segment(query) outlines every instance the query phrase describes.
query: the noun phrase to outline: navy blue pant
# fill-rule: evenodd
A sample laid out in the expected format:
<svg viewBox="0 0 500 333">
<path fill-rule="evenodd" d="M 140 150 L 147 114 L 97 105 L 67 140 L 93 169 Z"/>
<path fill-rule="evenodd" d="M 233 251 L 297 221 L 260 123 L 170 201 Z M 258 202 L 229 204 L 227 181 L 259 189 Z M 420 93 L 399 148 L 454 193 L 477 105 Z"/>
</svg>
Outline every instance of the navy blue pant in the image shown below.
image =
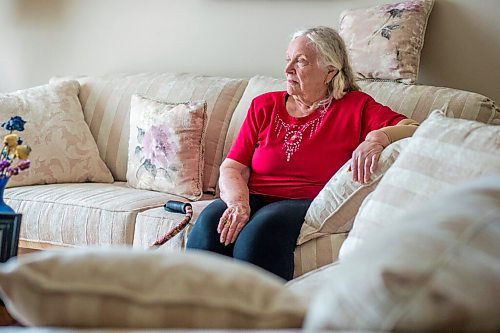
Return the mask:
<svg viewBox="0 0 500 333">
<path fill-rule="evenodd" d="M 260 196 L 250 195 L 251 216 L 249 221 L 241 231 L 234 243 L 226 246 L 220 242 L 220 235 L 217 231 L 217 226 L 221 217 L 227 206 L 221 199 L 216 200 L 202 211 L 188 237 L 187 248 L 210 251 L 255 264 L 287 280 L 292 280 L 294 271 L 294 252 L 298 236 L 307 210 L 311 204 L 311 200 L 284 200 L 271 203 L 266 203 Z"/>
</svg>

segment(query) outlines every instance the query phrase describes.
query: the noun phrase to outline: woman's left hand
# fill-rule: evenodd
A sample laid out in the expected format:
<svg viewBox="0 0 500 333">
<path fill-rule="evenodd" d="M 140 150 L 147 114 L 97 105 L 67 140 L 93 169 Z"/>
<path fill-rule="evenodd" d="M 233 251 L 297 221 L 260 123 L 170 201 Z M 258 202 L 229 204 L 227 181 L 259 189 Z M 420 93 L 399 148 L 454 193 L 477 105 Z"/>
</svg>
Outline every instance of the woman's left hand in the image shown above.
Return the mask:
<svg viewBox="0 0 500 333">
<path fill-rule="evenodd" d="M 369 182 L 373 173 L 377 170 L 379 157 L 384 148 L 390 143 L 389 139 L 386 134 L 380 131 L 372 131 L 367 135 L 366 140 L 361 143 L 354 151 L 352 155 L 351 164 L 350 168 L 353 173 L 353 181 L 359 182 L 365 184 Z"/>
</svg>

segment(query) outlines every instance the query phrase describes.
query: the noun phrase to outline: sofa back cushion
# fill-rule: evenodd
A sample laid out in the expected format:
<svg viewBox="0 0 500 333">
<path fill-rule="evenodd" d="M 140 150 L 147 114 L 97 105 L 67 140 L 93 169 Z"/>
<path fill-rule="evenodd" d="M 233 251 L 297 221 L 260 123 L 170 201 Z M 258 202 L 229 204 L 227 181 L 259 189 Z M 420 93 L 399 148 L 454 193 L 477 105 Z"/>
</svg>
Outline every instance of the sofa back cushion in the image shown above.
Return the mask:
<svg viewBox="0 0 500 333">
<path fill-rule="evenodd" d="M 496 104 L 490 99 L 481 94 L 450 88 L 421 85 L 408 85 L 395 82 L 389 82 L 369 80 L 362 80 L 357 82 L 365 93 L 370 95 L 380 103 L 388 106 L 397 112 L 405 115 L 410 118 L 420 122 L 427 118 L 432 111 L 443 108 L 447 110 L 448 117 L 480 121 L 484 123 L 500 124 L 500 110 Z"/>
<path fill-rule="evenodd" d="M 184 102 L 192 100 L 205 100 L 207 104 L 207 134 L 205 140 L 205 159 L 203 174 L 203 192 L 215 192 L 218 176 L 218 171 L 222 158 L 224 140 L 232 113 L 244 90 L 247 82 L 242 79 L 202 76 L 194 74 L 149 73 L 141 74 L 115 74 L 102 77 L 83 77 L 77 78 L 81 85 L 80 99 L 84 112 L 85 119 L 97 143 L 101 156 L 111 171 L 116 180 L 126 181 L 129 134 L 129 117 L 131 96 L 136 93 L 170 102 Z"/>
</svg>

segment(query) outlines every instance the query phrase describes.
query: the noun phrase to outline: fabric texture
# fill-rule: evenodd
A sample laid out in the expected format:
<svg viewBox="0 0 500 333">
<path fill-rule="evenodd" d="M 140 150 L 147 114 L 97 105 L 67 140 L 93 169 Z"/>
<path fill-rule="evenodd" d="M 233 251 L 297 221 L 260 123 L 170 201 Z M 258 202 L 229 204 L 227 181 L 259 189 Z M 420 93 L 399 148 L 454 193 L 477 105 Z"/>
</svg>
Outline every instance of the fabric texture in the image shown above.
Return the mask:
<svg viewBox="0 0 500 333">
<path fill-rule="evenodd" d="M 205 139 L 204 174 L 203 186 L 204 192 L 213 194 L 217 185 L 219 171 L 227 129 L 233 112 L 247 84 L 247 80 L 220 77 L 204 76 L 195 74 L 151 73 L 130 74 L 124 73 L 120 73 L 99 77 L 78 77 L 81 87 L 79 96 L 83 109 L 86 121 L 95 139 L 102 158 L 111 171 L 116 180 L 126 181 L 129 135 L 129 116 L 132 94 L 140 94 L 163 100 L 182 103 L 186 101 L 203 100 L 207 102 L 207 134 Z M 51 81 L 56 81 L 61 79 L 55 78 Z"/>
<path fill-rule="evenodd" d="M 203 179 L 204 151 L 206 123 L 206 103 L 202 101 L 195 101 L 176 104 L 153 100 L 143 96 L 133 95 L 131 99 L 129 155 L 127 173 L 127 183 L 134 188 L 159 191 L 176 195 L 192 200 L 201 198 L 203 191 Z"/>
<path fill-rule="evenodd" d="M 341 330 L 345 329 L 408 332 L 496 332 L 500 330 L 500 318 L 497 313 L 500 306 L 499 288 L 500 274 L 500 172 L 469 181 L 422 201 L 403 216 L 391 218 L 380 217 L 386 220 L 387 227 L 371 235 L 370 239 L 345 261 L 341 261 L 336 269 L 329 271 L 330 277 L 320 276 L 324 286 L 315 295 L 308 309 L 305 328 L 314 331 L 332 329 Z"/>
<path fill-rule="evenodd" d="M 500 172 L 500 126 L 489 125 L 474 121 L 447 118 L 442 111 L 437 110 L 425 121 L 420 125 L 408 145 L 393 165 L 386 173 L 375 190 L 365 200 L 356 216 L 352 230 L 340 250 L 340 260 L 345 259 L 371 237 L 387 227 L 385 221 L 392 217 L 399 216 L 416 203 L 426 199 L 456 184 L 484 175 Z"/>
<path fill-rule="evenodd" d="M 112 184 L 94 183 L 60 184 L 41 185 L 10 188 L 5 191 L 4 200 L 17 212 L 23 214 L 20 233 L 20 247 L 43 249 L 47 247 L 79 247 L 117 245 L 121 244 L 132 245 L 134 237 L 136 217 L 138 213 L 148 209 L 162 206 L 168 200 L 181 200 L 180 197 L 158 192 L 134 189 L 126 186 L 124 182 L 116 182 Z"/>
<path fill-rule="evenodd" d="M 92 182 L 109 183 L 113 181 L 111 173 L 99 156 L 96 144 L 84 119 L 81 106 L 78 99 L 79 85 L 77 81 L 68 81 L 40 86 L 7 94 L 0 94 L 0 108 L 4 122 L 13 116 L 21 116 L 26 122 L 24 131 L 19 134 L 22 140 L 33 148 L 29 157 L 31 163 L 30 168 L 11 178 L 7 185 L 9 187 L 40 184 Z"/>
<path fill-rule="evenodd" d="M 480 94 L 451 88 L 420 85 L 408 85 L 397 82 L 383 82 L 371 80 L 361 80 L 357 82 L 360 86 L 362 90 L 371 96 L 378 102 L 404 115 L 421 123 L 429 116 L 431 112 L 437 109 L 445 109 L 447 117 L 480 121 L 484 123 L 500 124 L 500 111 L 497 105 L 490 99 Z"/>
<path fill-rule="evenodd" d="M 300 299 L 284 287 L 282 280 L 254 266 L 210 254 L 198 252 L 189 254 L 125 249 L 48 251 L 24 256 L 23 260 L 9 262 L 0 268 L 0 291 L 10 313 L 23 325 L 32 326 L 112 328 L 256 328 L 301 327 L 305 312 L 305 308 Z"/>
<path fill-rule="evenodd" d="M 427 22 L 435 0 L 411 0 L 390 4 L 379 5 L 375 7 L 347 10 L 340 14 L 340 27 L 339 32 L 344 40 L 347 47 L 351 65 L 358 78 L 362 79 L 367 78 L 395 80 L 407 83 L 415 83 L 418 75 L 421 51 L 423 47 Z"/>
<path fill-rule="evenodd" d="M 250 193 L 288 199 L 313 199 L 341 166 L 350 159 L 354 150 L 365 138 L 370 131 L 387 126 L 395 125 L 405 117 L 378 103 L 365 93 L 359 92 L 350 92 L 341 99 L 333 101 L 328 108 L 318 110 L 307 116 L 298 118 L 290 116 L 286 109 L 286 91 L 265 93 L 254 99 L 238 136 L 227 157 L 252 168 L 248 184 Z"/>
<path fill-rule="evenodd" d="M 352 224 L 362 202 L 367 195 L 373 191 L 384 174 L 391 166 L 408 143 L 410 139 L 406 138 L 391 144 L 383 150 L 379 159 L 377 172 L 373 173 L 370 183 L 364 184 L 352 181 L 352 173 L 349 169 L 350 165 L 349 161 L 333 176 L 314 199 L 306 215 L 297 244 L 301 244 L 309 240 L 329 234 L 349 232 L 352 228 Z"/>
<path fill-rule="evenodd" d="M 310 304 L 321 290 L 327 285 L 332 284 L 332 276 L 335 276 L 336 272 L 339 268 L 339 262 L 337 261 L 323 265 L 300 276 L 292 280 L 287 282 L 285 286 L 291 291 L 300 296 L 302 300 L 309 304 Z"/>
<path fill-rule="evenodd" d="M 294 252 L 295 262 L 294 278 L 299 277 L 309 272 L 337 261 L 341 246 L 349 234 L 347 232 L 341 233 L 329 234 L 312 239 L 296 247 Z"/>
</svg>

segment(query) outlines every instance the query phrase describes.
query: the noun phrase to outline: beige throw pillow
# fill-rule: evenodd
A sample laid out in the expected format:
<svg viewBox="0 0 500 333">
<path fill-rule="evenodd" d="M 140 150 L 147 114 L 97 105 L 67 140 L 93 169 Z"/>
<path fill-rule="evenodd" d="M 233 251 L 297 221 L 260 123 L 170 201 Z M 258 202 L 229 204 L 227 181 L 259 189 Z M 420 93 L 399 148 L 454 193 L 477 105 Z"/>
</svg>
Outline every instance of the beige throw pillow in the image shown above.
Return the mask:
<svg viewBox="0 0 500 333">
<path fill-rule="evenodd" d="M 32 150 L 29 158 L 31 162 L 30 168 L 11 178 L 8 183 L 7 187 L 41 184 L 90 182 L 113 182 L 112 175 L 100 157 L 96 144 L 87 124 L 84 120 L 82 109 L 78 98 L 79 86 L 78 81 L 66 81 L 57 83 L 45 85 L 6 94 L 0 94 L 1 122 L 7 121 L 13 116 L 21 116 L 26 122 L 24 131 L 19 133 L 23 141 L 31 146 Z"/>
<path fill-rule="evenodd" d="M 399 216 L 414 205 L 452 186 L 477 177 L 500 172 L 500 126 L 490 125 L 474 121 L 459 119 L 447 118 L 441 110 L 432 113 L 418 128 L 408 145 L 393 165 L 386 173 L 374 192 L 366 198 L 356 216 L 352 230 L 340 250 L 339 259 L 343 260 L 352 253 L 364 242 L 388 227 L 386 222 L 394 217 Z"/>
<path fill-rule="evenodd" d="M 321 278 L 324 287 L 317 292 L 307 313 L 305 327 L 311 331 L 328 330 L 355 330 L 411 332 L 498 332 L 500 328 L 500 296 L 500 172 L 451 189 L 431 198 L 402 217 L 387 220 L 387 227 L 372 235 L 370 239 L 347 260 L 341 262 L 333 269 L 311 273 L 304 280 L 311 279 L 317 274 L 316 280 Z M 331 273 L 328 279 L 324 273 Z"/>
<path fill-rule="evenodd" d="M 346 44 L 353 69 L 359 78 L 367 78 L 397 80 L 406 83 L 414 83 L 417 79 L 421 52 L 423 45 L 427 22 L 435 0 L 412 0 L 389 4 L 380 5 L 373 7 L 343 11 L 340 17 L 340 28 L 339 32 Z"/>
<path fill-rule="evenodd" d="M 42 252 L 23 256 L 0 267 L 0 291 L 10 313 L 23 325 L 33 326 L 115 328 L 207 328 L 217 329 L 228 328 L 297 328 L 301 327 L 306 308 L 299 298 L 285 288 L 283 280 L 252 265 L 221 256 L 204 252 L 194 252 L 186 253 L 123 249 L 87 249 L 83 250 L 67 250 L 55 252 Z"/>
<path fill-rule="evenodd" d="M 204 143 L 206 124 L 206 103 L 202 101 L 179 103 L 169 103 L 150 99 L 143 96 L 133 95 L 131 99 L 130 124 L 130 134 L 127 179 L 129 186 L 136 188 L 164 192 L 184 197 L 191 200 L 200 199 L 203 193 L 203 171 Z"/>
<path fill-rule="evenodd" d="M 306 214 L 304 223 L 301 230 L 297 243 L 299 245 L 316 238 L 329 234 L 350 232 L 355 216 L 365 197 L 376 188 L 377 184 L 384 174 L 394 162 L 404 148 L 408 143 L 410 139 L 408 138 L 393 143 L 384 149 L 380 157 L 377 171 L 372 176 L 371 180 L 367 185 L 352 181 L 352 173 L 349 169 L 350 165 L 350 160 L 334 175 L 312 202 Z"/>
</svg>

